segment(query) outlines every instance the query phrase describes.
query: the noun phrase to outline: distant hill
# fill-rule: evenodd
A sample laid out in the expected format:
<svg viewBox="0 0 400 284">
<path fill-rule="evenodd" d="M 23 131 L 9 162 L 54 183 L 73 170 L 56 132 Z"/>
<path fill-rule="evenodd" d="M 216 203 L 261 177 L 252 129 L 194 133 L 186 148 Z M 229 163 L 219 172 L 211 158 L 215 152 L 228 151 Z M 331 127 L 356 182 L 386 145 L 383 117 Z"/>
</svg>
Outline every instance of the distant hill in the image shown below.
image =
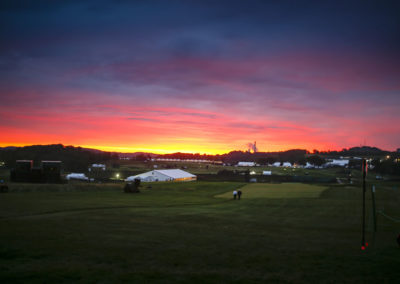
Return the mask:
<svg viewBox="0 0 400 284">
<path fill-rule="evenodd" d="M 350 152 L 368 152 L 379 153 L 386 152 L 388 151 L 384 151 L 376 147 L 364 146 L 360 147 L 353 147 L 348 150 Z"/>
<path fill-rule="evenodd" d="M 90 163 L 103 163 L 112 160 L 116 160 L 122 157 L 142 161 L 147 159 L 156 157 L 186 160 L 192 159 L 197 160 L 201 160 L 222 161 L 226 163 L 235 164 L 240 161 L 248 161 L 260 163 L 271 163 L 275 161 L 304 162 L 304 159 L 311 154 L 307 150 L 301 149 L 295 149 L 278 152 L 259 152 L 253 153 L 241 151 L 232 151 L 228 153 L 220 155 L 197 154 L 185 153 L 159 154 L 140 152 L 130 153 L 108 152 L 94 149 L 70 146 L 65 146 L 61 144 L 54 144 L 50 145 L 36 145 L 21 147 L 10 146 L 0 148 L 0 160 L 6 162 L 7 166 L 13 167 L 17 159 L 26 159 L 33 160 L 36 165 L 42 160 L 62 160 L 65 169 L 70 170 L 85 170 Z M 369 156 L 372 157 L 386 155 L 392 153 L 375 147 L 365 146 L 354 147 L 340 151 L 318 152 L 313 153 L 328 158 L 333 158 L 342 156 L 365 157 Z"/>
<path fill-rule="evenodd" d="M 376 147 L 366 146 L 362 146 L 358 147 L 353 147 L 348 149 L 344 149 L 338 153 L 344 156 L 377 156 L 386 155 L 392 152 L 382 150 Z"/>
<path fill-rule="evenodd" d="M 4 150 L 8 151 L 6 150 L 13 150 L 19 147 L 11 146 L 7 146 L 9 147 L 0 147 L 0 151 Z"/>
</svg>

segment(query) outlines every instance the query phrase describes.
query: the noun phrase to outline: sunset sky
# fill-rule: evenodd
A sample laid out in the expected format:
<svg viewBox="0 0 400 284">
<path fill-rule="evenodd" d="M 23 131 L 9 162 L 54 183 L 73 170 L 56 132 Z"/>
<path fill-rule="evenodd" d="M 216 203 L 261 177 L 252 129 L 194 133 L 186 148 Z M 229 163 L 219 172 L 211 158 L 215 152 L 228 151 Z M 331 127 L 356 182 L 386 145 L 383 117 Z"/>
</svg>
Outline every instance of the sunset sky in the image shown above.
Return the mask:
<svg viewBox="0 0 400 284">
<path fill-rule="evenodd" d="M 400 6 L 398 1 L 154 1 L 0 1 L 0 147 L 56 143 L 125 152 L 145 151 L 158 153 L 177 152 L 224 153 L 234 150 L 245 150 L 247 143 L 256 141 L 260 151 L 288 150 L 292 148 L 334 150 L 365 144 L 388 150 L 400 149 Z"/>
</svg>

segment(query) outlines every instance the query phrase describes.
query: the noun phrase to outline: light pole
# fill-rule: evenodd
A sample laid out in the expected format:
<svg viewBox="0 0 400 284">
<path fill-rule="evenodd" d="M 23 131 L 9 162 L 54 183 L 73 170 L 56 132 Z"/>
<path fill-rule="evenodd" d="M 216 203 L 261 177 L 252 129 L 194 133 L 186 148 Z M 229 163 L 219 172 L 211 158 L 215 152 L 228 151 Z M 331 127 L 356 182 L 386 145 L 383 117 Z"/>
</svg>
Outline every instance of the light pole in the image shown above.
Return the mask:
<svg viewBox="0 0 400 284">
<path fill-rule="evenodd" d="M 362 162 L 362 167 L 363 185 L 363 190 L 362 188 L 363 193 L 363 197 L 362 212 L 362 238 L 361 249 L 364 250 L 365 248 L 365 202 L 366 184 L 366 180 L 367 166 L 366 159 L 363 159 Z"/>
</svg>

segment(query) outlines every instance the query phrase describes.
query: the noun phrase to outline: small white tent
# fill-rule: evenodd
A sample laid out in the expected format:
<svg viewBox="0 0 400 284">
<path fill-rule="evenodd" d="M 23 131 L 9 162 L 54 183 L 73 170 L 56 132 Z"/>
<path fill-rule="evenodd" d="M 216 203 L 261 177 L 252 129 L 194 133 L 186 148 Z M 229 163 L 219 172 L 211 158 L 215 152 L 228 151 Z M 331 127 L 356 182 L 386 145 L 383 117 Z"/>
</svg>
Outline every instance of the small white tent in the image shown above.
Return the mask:
<svg viewBox="0 0 400 284">
<path fill-rule="evenodd" d="M 178 169 L 171 169 L 167 170 L 155 170 L 134 176 L 127 177 L 125 181 L 130 182 L 135 181 L 133 180 L 138 179 L 143 182 L 147 182 L 168 181 L 192 181 L 197 179 L 197 176 L 194 175 L 182 170 Z"/>
<path fill-rule="evenodd" d="M 244 166 L 251 167 L 256 166 L 256 163 L 252 162 L 238 162 L 237 166 Z"/>
<path fill-rule="evenodd" d="M 66 176 L 67 181 L 68 180 L 83 180 L 87 181 L 90 179 L 83 173 L 71 173 Z"/>
<path fill-rule="evenodd" d="M 334 166 L 344 167 L 348 166 L 349 162 L 349 160 L 347 159 L 334 159 L 330 162 L 326 163 L 325 167 Z"/>
<path fill-rule="evenodd" d="M 106 165 L 104 164 L 92 164 L 91 167 L 92 168 L 102 169 L 104 172 L 106 169 Z"/>
</svg>

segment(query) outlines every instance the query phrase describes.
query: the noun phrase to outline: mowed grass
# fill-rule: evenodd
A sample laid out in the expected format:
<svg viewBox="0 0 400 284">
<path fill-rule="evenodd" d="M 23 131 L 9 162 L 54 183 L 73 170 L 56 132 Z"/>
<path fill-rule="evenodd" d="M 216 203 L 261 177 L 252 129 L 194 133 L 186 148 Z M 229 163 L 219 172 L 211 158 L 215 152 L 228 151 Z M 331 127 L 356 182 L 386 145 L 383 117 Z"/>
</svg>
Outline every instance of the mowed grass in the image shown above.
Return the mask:
<svg viewBox="0 0 400 284">
<path fill-rule="evenodd" d="M 370 199 L 367 200 L 367 240 L 371 244 L 365 252 L 360 249 L 361 233 L 361 188 L 337 185 L 321 186 L 298 184 L 280 184 L 281 197 L 272 194 L 276 185 L 228 183 L 191 182 L 187 183 L 161 183 L 144 186 L 139 194 L 122 194 L 122 185 L 55 185 L 51 187 L 10 184 L 11 192 L 0 196 L 0 283 L 263 283 L 267 282 L 344 283 L 394 283 L 400 279 L 400 250 L 395 242 L 396 234 L 400 232 L 399 224 L 378 216 L 378 231 L 373 242 L 370 219 Z M 400 195 L 397 190 L 377 187 L 377 206 L 391 216 L 400 217 L 399 205 Z M 233 190 L 245 185 L 243 198 L 240 202 L 215 196 L 227 194 L 231 196 Z M 264 192 L 265 188 L 270 188 L 270 193 L 251 198 L 251 190 Z M 310 197 L 309 192 L 318 192 L 317 196 Z"/>
<path fill-rule="evenodd" d="M 249 184 L 241 188 L 242 194 L 242 198 L 250 199 L 255 198 L 317 198 L 325 190 L 329 188 L 326 186 L 312 185 L 308 184 L 296 183 L 283 183 L 279 184 L 259 183 L 255 183 L 253 184 Z M 233 195 L 233 192 L 227 192 L 223 194 L 216 195 L 216 197 L 232 199 Z"/>
</svg>

